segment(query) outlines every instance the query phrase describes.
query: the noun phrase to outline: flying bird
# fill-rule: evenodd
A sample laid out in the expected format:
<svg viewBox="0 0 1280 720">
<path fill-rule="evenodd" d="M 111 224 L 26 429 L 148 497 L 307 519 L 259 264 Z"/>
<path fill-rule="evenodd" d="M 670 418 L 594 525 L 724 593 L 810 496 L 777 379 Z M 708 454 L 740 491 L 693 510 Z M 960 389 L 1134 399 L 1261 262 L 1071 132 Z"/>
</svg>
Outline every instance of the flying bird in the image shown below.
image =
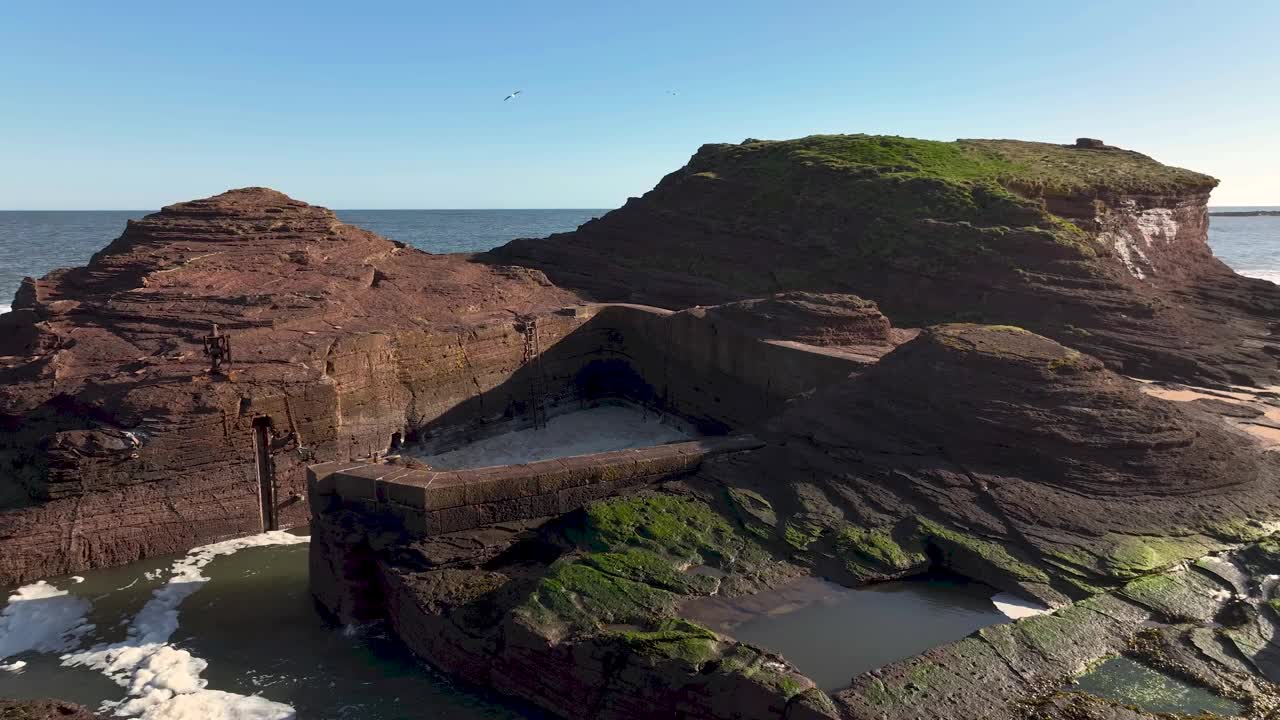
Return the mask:
<svg viewBox="0 0 1280 720">
<path fill-rule="evenodd" d="M 505 102 L 515 98 L 521 94 L 522 90 L 516 90 L 504 98 L 503 101 Z"/>
</svg>

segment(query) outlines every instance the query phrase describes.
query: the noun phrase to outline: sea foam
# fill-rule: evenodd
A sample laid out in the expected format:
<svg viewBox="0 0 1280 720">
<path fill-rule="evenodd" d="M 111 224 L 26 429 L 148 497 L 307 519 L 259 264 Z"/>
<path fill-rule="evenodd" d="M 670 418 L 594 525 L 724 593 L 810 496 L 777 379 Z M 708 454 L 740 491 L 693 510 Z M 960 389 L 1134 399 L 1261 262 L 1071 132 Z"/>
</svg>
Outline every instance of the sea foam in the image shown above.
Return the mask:
<svg viewBox="0 0 1280 720">
<path fill-rule="evenodd" d="M 201 674 L 208 666 L 207 661 L 169 643 L 178 626 L 178 608 L 186 598 L 200 589 L 209 580 L 201 571 L 214 559 L 246 548 L 306 543 L 309 538 L 274 531 L 199 547 L 171 565 L 168 582 L 154 591 L 152 597 L 131 621 L 125 640 L 62 656 L 63 665 L 89 667 L 100 671 L 127 690 L 127 697 L 120 701 L 104 703 L 102 710 L 123 717 L 139 717 L 145 720 L 284 720 L 296 717 L 291 706 L 256 696 L 248 696 L 209 689 Z"/>
<path fill-rule="evenodd" d="M 0 613 L 0 660 L 25 652 L 64 652 L 77 646 L 81 637 L 94 628 L 84 620 L 91 604 L 87 599 L 73 595 L 43 580 L 15 589 L 8 599 L 7 604 Z M 10 670 L 20 670 L 26 663 L 15 662 L 0 667 Z"/>
</svg>

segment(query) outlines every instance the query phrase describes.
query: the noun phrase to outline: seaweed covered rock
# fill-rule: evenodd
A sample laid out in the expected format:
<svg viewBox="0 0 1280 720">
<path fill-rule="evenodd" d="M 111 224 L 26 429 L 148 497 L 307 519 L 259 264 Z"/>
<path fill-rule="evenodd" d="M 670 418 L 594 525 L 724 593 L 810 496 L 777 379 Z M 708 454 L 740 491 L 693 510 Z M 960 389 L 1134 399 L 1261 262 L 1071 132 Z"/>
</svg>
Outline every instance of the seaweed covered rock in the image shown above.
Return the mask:
<svg viewBox="0 0 1280 720">
<path fill-rule="evenodd" d="M 730 302 L 791 290 L 854 294 L 875 301 L 896 326 L 907 327 L 958 321 L 1016 324 L 1077 347 L 1130 374 L 1205 383 L 1273 383 L 1278 377 L 1271 327 L 1280 312 L 1280 287 L 1236 275 L 1213 257 L 1207 243 L 1206 201 L 1215 179 L 1162 164 L 1138 153 L 1115 148 L 988 140 L 943 142 L 861 135 L 836 135 L 703 146 L 685 167 L 665 177 L 651 192 L 573 231 L 541 240 L 517 240 L 487 255 L 491 261 L 542 268 L 554 282 L 604 300 L 648 303 L 672 308 Z"/>
<path fill-rule="evenodd" d="M 1100 361 L 1020 328 L 958 324 L 932 327 L 857 377 L 796 404 L 773 423 L 773 443 L 749 465 L 728 463 L 716 472 L 737 494 L 756 493 L 776 515 L 771 533 L 785 538 L 807 528 L 809 550 L 832 557 L 856 577 L 870 579 L 899 575 L 932 561 L 1002 588 L 1026 593 L 1056 604 L 1220 548 L 1267 534 L 1280 516 L 1280 478 L 1274 453 L 1262 453 L 1251 438 L 1199 410 L 1145 395 L 1137 384 L 1106 369 Z"/>
<path fill-rule="evenodd" d="M 795 569 L 775 559 L 702 497 L 678 486 L 678 492 L 654 492 L 600 501 L 566 517 L 518 526 L 504 525 L 405 544 L 390 543 L 378 549 L 377 580 L 367 591 L 386 594 L 380 607 L 398 635 L 416 654 L 448 673 L 536 704 L 566 718 L 833 718 L 832 701 L 779 656 L 716 633 L 681 618 L 677 610 L 685 600 L 702 595 L 747 593 L 793 575 Z M 324 514 L 313 527 L 321 552 L 336 556 L 342 549 L 329 545 L 333 532 L 348 534 Z M 714 568 L 716 574 L 689 572 L 694 565 Z M 329 604 L 331 611 L 350 606 Z"/>
<path fill-rule="evenodd" d="M 834 695 L 841 717 L 850 720 L 914 720 L 980 717 L 992 720 L 1151 720 L 1155 718 L 1242 716 L 1252 718 L 1272 718 L 1280 706 L 1280 686 L 1276 686 L 1276 631 L 1273 601 L 1275 578 L 1259 568 L 1259 559 L 1276 557 L 1273 538 L 1239 550 L 1205 557 L 1200 563 L 1133 580 L 1117 591 L 1097 595 L 1056 612 L 985 628 L 966 638 L 890 664 L 855 678 L 851 686 Z"/>
</svg>

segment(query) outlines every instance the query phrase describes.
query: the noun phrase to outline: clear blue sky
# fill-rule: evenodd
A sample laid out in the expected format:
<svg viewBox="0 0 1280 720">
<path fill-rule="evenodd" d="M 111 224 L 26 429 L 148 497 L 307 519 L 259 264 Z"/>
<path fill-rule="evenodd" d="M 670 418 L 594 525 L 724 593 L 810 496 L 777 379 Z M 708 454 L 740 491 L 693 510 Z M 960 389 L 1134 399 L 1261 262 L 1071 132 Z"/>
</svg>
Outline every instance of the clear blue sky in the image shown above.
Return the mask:
<svg viewBox="0 0 1280 720">
<path fill-rule="evenodd" d="M 428 2 L 74 2 L 13 0 L 0 8 L 0 209 L 148 209 L 242 185 L 269 185 L 304 200 L 339 208 L 612 207 L 646 191 L 704 143 L 792 137 L 821 132 L 874 132 L 930 138 L 1009 137 L 1065 142 L 1085 134 L 1221 177 L 1213 204 L 1280 204 L 1280 2 L 1125 1 L 1095 2 L 731 2 Z M 514 89 L 524 90 L 517 102 L 501 101 Z"/>
</svg>

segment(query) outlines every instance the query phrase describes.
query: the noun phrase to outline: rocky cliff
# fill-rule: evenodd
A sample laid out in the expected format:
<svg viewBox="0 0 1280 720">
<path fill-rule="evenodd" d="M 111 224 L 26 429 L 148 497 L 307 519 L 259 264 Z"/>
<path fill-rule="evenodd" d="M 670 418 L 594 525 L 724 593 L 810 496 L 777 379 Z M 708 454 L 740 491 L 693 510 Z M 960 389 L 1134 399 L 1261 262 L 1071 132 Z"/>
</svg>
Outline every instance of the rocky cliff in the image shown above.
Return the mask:
<svg viewBox="0 0 1280 720">
<path fill-rule="evenodd" d="M 235 535 L 306 523 L 303 469 L 308 462 L 386 452 L 395 437 L 471 399 L 475 415 L 509 411 L 510 399 L 487 394 L 522 364 L 523 342 L 512 321 L 517 314 L 558 308 L 578 298 L 552 286 L 539 271 L 475 264 L 461 256 L 432 256 L 338 221 L 332 212 L 259 187 L 170 206 L 134 223 L 82 268 L 56 271 L 42 279 L 25 281 L 10 313 L 0 316 L 0 555 L 0 584 L 129 561 Z M 212 376 L 200 342 L 213 323 L 232 339 L 232 361 L 225 376 Z M 255 457 L 255 423 L 262 428 L 276 493 L 264 507 Z M 548 343 L 573 322 L 563 318 L 543 325 Z"/>
<path fill-rule="evenodd" d="M 539 267 L 556 283 L 604 300 L 641 302 L 672 308 L 734 301 L 785 290 L 848 292 L 875 301 L 897 327 L 960 321 L 1019 325 L 1087 352 L 1126 374 L 1204 383 L 1275 383 L 1277 350 L 1271 334 L 1280 311 L 1280 287 L 1236 275 L 1213 257 L 1206 242 L 1206 202 L 1215 179 L 1164 165 L 1138 153 L 1086 142 L 1083 147 L 1012 141 L 964 140 L 948 143 L 892 137 L 845 135 L 703 146 L 685 167 L 665 177 L 652 191 L 576 231 L 541 240 L 517 240 L 489 254 L 492 261 Z"/>
</svg>

